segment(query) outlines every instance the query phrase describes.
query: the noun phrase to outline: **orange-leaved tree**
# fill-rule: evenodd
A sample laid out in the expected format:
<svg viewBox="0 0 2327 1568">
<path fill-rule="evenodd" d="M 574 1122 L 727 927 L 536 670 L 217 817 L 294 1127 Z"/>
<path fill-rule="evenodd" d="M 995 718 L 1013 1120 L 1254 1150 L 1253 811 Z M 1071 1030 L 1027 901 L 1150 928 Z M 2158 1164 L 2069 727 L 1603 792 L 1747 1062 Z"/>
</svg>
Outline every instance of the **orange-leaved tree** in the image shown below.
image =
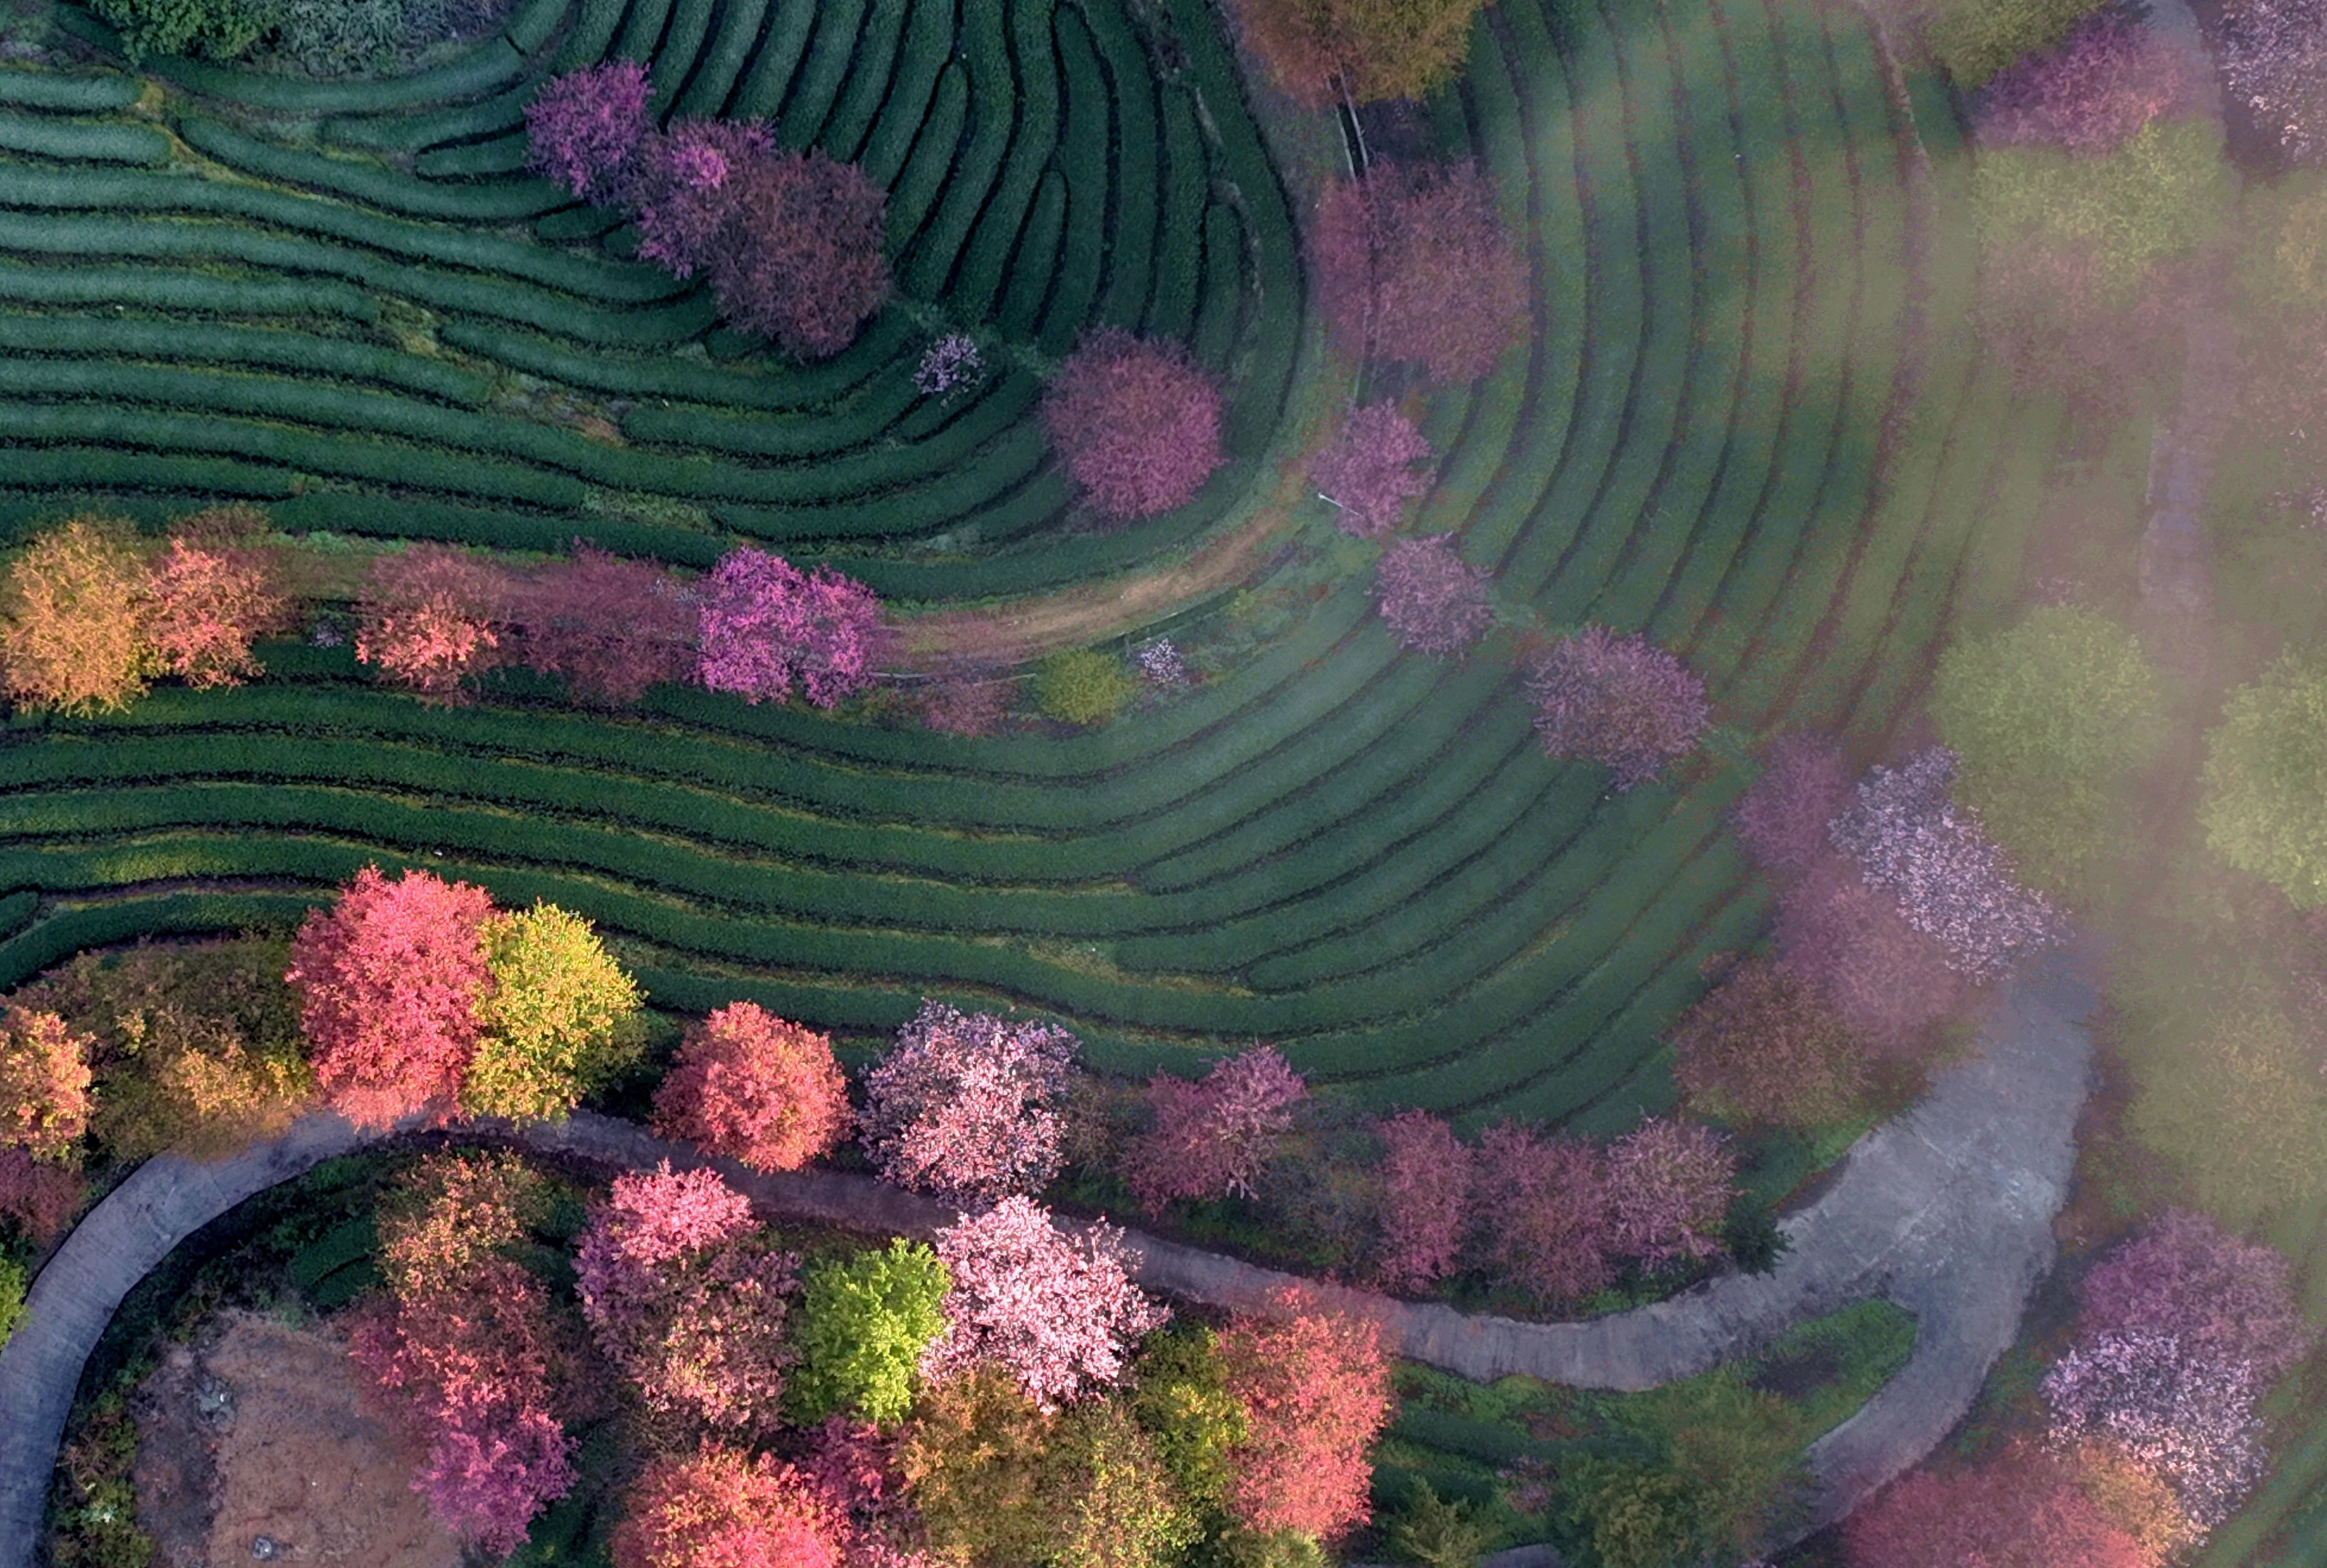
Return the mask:
<svg viewBox="0 0 2327 1568">
<path fill-rule="evenodd" d="M 1343 93 L 1357 104 L 1389 98 L 1419 98 L 1453 79 L 1467 57 L 1472 21 L 1484 0 L 1234 0 L 1246 42 L 1261 59 L 1276 84 L 1305 107 L 1323 107 Z"/>
<path fill-rule="evenodd" d="M 1229 1451 L 1229 1510 L 1242 1526 L 1263 1534 L 1289 1530 L 1323 1540 L 1370 1519 L 1371 1449 L 1392 1410 L 1390 1376 L 1378 1324 L 1327 1308 L 1296 1286 L 1277 1292 L 1272 1318 L 1238 1316 L 1219 1338 L 1219 1354 L 1229 1391 L 1244 1407 L 1248 1434 Z"/>
<path fill-rule="evenodd" d="M 86 1131 L 90 1106 L 89 1036 L 77 1034 L 54 1013 L 36 1012 L 11 1003 L 0 1016 L 0 1147 L 20 1148 L 42 1162 L 71 1162 L 74 1147 Z"/>
<path fill-rule="evenodd" d="M 257 543 L 265 518 L 250 507 L 228 507 L 195 514 L 173 524 L 164 553 L 152 565 L 152 641 L 157 667 L 198 688 L 234 685 L 260 670 L 250 650 L 256 637 L 288 629 L 294 606 L 277 554 Z"/>
<path fill-rule="evenodd" d="M 153 603 L 146 555 L 129 524 L 111 518 L 84 514 L 37 534 L 11 564 L 0 608 L 0 678 L 11 701 L 21 707 L 52 708 L 67 713 L 120 710 L 145 691 L 147 678 L 159 670 L 150 636 Z"/>
</svg>

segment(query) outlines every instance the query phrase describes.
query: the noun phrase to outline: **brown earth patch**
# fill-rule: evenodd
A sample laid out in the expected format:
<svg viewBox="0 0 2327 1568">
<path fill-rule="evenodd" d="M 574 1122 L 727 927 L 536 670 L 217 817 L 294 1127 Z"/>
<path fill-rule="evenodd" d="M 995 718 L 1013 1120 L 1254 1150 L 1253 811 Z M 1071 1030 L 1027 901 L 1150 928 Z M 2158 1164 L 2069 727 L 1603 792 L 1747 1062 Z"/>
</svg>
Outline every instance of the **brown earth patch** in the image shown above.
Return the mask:
<svg viewBox="0 0 2327 1568">
<path fill-rule="evenodd" d="M 418 1456 L 379 1416 L 363 1407 L 341 1337 L 330 1327 L 294 1328 L 253 1312 L 223 1311 L 191 1346 L 176 1346 L 139 1387 L 136 1404 L 141 1439 L 136 1473 L 140 1524 L 156 1537 L 162 1568 L 218 1568 L 254 1561 L 332 1564 L 336 1568 L 459 1568 L 460 1542 L 435 1522 L 409 1482 Z"/>
</svg>

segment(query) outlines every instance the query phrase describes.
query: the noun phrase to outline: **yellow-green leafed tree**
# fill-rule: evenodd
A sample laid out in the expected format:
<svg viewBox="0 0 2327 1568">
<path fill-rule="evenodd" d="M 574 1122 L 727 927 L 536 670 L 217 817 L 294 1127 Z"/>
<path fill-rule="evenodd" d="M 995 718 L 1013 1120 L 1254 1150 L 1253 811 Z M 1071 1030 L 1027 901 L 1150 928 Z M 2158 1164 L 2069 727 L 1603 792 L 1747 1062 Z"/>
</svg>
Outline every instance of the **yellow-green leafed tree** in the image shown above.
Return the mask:
<svg viewBox="0 0 2327 1568">
<path fill-rule="evenodd" d="M 147 558 L 129 524 L 96 516 L 75 517 L 40 534 L 9 564 L 5 589 L 0 589 L 0 681 L 16 705 L 79 714 L 122 709 L 146 691 L 146 680 L 161 667 L 151 640 L 152 593 Z"/>
<path fill-rule="evenodd" d="M 2286 655 L 2258 679 L 2232 692 L 2209 740 L 2200 816 L 2210 848 L 2230 866 L 2273 882 L 2301 910 L 2327 906 L 2327 661 L 2314 656 Z"/>
<path fill-rule="evenodd" d="M 1234 7 L 1246 43 L 1259 57 L 1277 86 L 1305 107 L 1324 107 L 1344 92 L 1357 104 L 1392 98 L 1419 98 L 1453 80 L 1467 58 L 1473 21 L 1484 0 L 1235 0 Z"/>
<path fill-rule="evenodd" d="M 463 1110 L 529 1121 L 560 1119 L 615 1072 L 637 1059 L 642 1044 L 638 986 L 605 951 L 588 921 L 550 904 L 537 904 L 532 910 L 491 916 L 485 931 L 492 986 L 480 1007 L 481 1035 L 460 1094 Z"/>
<path fill-rule="evenodd" d="M 2139 1067 L 2140 1087 L 2130 1111 L 2129 1126 L 2140 1142 L 2176 1162 L 2201 1206 L 2230 1229 L 2247 1230 L 2278 1207 L 2301 1203 L 2316 1193 L 2327 1167 L 2327 1092 L 2315 1064 L 2307 1058 L 2286 1019 L 2274 1012 L 2252 1011 L 2219 1015 L 2196 1038 L 2161 1051 Z"/>
</svg>

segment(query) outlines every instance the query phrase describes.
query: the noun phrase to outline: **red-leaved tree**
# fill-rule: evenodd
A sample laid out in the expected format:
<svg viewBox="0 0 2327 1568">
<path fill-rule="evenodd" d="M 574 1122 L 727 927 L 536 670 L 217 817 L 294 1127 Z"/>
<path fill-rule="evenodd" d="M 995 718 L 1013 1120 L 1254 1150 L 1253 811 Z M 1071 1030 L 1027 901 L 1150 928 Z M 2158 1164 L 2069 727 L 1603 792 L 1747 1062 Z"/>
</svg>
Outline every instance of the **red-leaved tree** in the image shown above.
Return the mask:
<svg viewBox="0 0 2327 1568">
<path fill-rule="evenodd" d="M 490 667 L 500 647 L 512 588 L 509 574 L 484 559 L 442 545 L 416 544 L 401 552 L 375 557 L 356 608 L 358 659 L 378 667 L 388 679 L 435 699 L 453 700 L 463 677 Z"/>
<path fill-rule="evenodd" d="M 652 1127 L 659 1136 L 693 1142 L 708 1152 L 735 1158 L 757 1171 L 793 1171 L 830 1152 L 848 1130 L 853 1119 L 842 1071 L 832 1051 L 829 1037 L 777 1017 L 748 1001 L 717 1010 L 686 1032 L 676 1060 L 655 1096 Z"/>
<path fill-rule="evenodd" d="M 1493 619 L 1488 591 L 1491 574 L 1464 562 L 1454 548 L 1453 535 L 1444 534 L 1391 541 L 1377 565 L 1377 603 L 1385 623 L 1404 647 L 1430 655 L 1445 656 L 1460 652 L 1481 634 Z"/>
<path fill-rule="evenodd" d="M 2177 49 L 2156 30 L 2106 6 L 2087 15 L 2056 46 L 2024 57 L 1989 80 L 1973 98 L 1972 117 L 1975 134 L 1986 145 L 2049 145 L 2090 158 L 2116 150 L 2153 120 L 2186 112 L 2195 102 L 2195 84 Z"/>
<path fill-rule="evenodd" d="M 2018 1443 L 1973 1470 L 1951 1473 L 1917 1470 L 1859 1507 L 1842 1526 L 1846 1554 L 1851 1568 L 2150 1568 L 2135 1539 L 2114 1526 L 2077 1486 L 2069 1470 L 2043 1451 Z"/>
<path fill-rule="evenodd" d="M 1674 655 L 1649 644 L 1641 633 L 1620 637 L 1603 626 L 1592 624 L 1580 632 L 1557 640 L 1528 660 L 1526 688 L 1537 713 L 1535 727 L 1547 752 L 1556 758 L 1582 758 L 1603 763 L 1614 770 L 1616 788 L 1626 790 L 1649 781 L 1665 762 L 1689 753 L 1711 719 L 1704 681 Z"/>
<path fill-rule="evenodd" d="M 618 60 L 564 74 L 547 82 L 525 109 L 528 137 L 528 167 L 562 182 L 575 196 L 593 201 L 608 200 L 650 126 L 647 107 L 651 89 L 645 66 L 631 60 Z"/>
<path fill-rule="evenodd" d="M 1151 516 L 1187 502 L 1224 459 L 1220 434 L 1221 392 L 1179 344 L 1139 338 L 1110 326 L 1089 334 L 1063 366 L 1043 398 L 1042 415 L 1051 448 L 1098 511 L 1113 518 Z"/>
<path fill-rule="evenodd" d="M 595 1207 L 575 1248 L 575 1272 L 583 1313 L 609 1359 L 633 1380 L 649 1409 L 693 1420 L 706 1428 L 757 1438 L 776 1427 L 785 1370 L 795 1358 L 781 1332 L 797 1275 L 797 1257 L 771 1249 L 756 1232 L 746 1200 L 707 1169 L 675 1173 L 666 1161 L 658 1170 L 617 1176 L 608 1199 Z"/>
<path fill-rule="evenodd" d="M 985 1361 L 1006 1369 L 1038 1404 L 1047 1407 L 1117 1383 L 1126 1364 L 1128 1344 L 1167 1321 L 1169 1311 L 1150 1301 L 1133 1282 L 1120 1231 L 1098 1224 L 1073 1237 L 1060 1230 L 1046 1207 L 1015 1195 L 938 1232 L 934 1246 L 952 1281 L 943 1302 L 947 1326 L 923 1352 L 919 1370 L 930 1380 L 947 1379 Z"/>
<path fill-rule="evenodd" d="M 919 1536 L 919 1516 L 905 1497 L 905 1481 L 900 1470 L 897 1433 L 883 1434 L 878 1426 L 834 1413 L 811 1433 L 809 1451 L 799 1465 L 801 1475 L 816 1489 L 840 1524 L 845 1560 L 850 1568 L 933 1568 L 926 1557 L 912 1548 Z"/>
<path fill-rule="evenodd" d="M 1472 1223 L 1481 1253 L 1490 1270 L 1549 1305 L 1571 1302 L 1605 1287 L 1612 1279 L 1610 1201 L 1604 1155 L 1589 1143 L 1559 1135 L 1543 1137 L 1527 1126 L 1508 1121 L 1486 1130 L 1476 1154 Z"/>
<path fill-rule="evenodd" d="M 1383 1121 L 1379 1130 L 1385 1151 L 1381 1171 L 1380 1238 L 1372 1273 L 1387 1290 L 1419 1293 L 1453 1271 L 1470 1218 L 1475 1153 L 1457 1139 L 1444 1118 L 1414 1108 Z"/>
<path fill-rule="evenodd" d="M 1849 779 L 1841 749 L 1830 738 L 1796 731 L 1773 743 L 1762 771 L 1731 808 L 1731 826 L 1748 854 L 1774 879 L 1790 882 L 1806 874 L 1828 851 L 1828 824 L 1850 800 Z"/>
<path fill-rule="evenodd" d="M 377 1131 L 424 1108 L 449 1117 L 480 1033 L 478 1006 L 491 982 L 484 927 L 493 909 L 484 890 L 413 869 L 389 883 L 374 865 L 360 871 L 333 906 L 311 911 L 294 938 L 285 979 L 296 994 L 319 1088 L 330 1105 L 360 1128 Z"/>
<path fill-rule="evenodd" d="M 777 555 L 743 546 L 726 554 L 699 586 L 697 677 L 707 690 L 736 693 L 751 703 L 789 700 L 797 686 L 814 705 L 828 708 L 873 684 L 885 643 L 879 601 L 868 587 L 823 565 L 805 574 Z"/>
<path fill-rule="evenodd" d="M 708 251 L 706 268 L 723 314 L 731 326 L 768 338 L 797 359 L 821 359 L 841 351 L 889 297 L 892 280 L 883 250 L 886 194 L 855 164 L 836 162 L 818 149 L 804 153 L 780 152 L 747 158 L 726 169 L 720 190 L 727 210 Z"/>
<path fill-rule="evenodd" d="M 255 638 L 288 628 L 292 606 L 276 555 L 248 541 L 251 519 L 229 510 L 186 518 L 153 566 L 149 630 L 161 667 L 198 689 L 233 685 L 259 671 L 250 649 Z M 209 531 L 195 527 L 214 518 L 224 526 Z"/>
<path fill-rule="evenodd" d="M 1216 1064 L 1201 1080 L 1192 1081 L 1159 1072 L 1151 1081 L 1149 1093 L 1155 1125 L 1127 1145 L 1123 1161 L 1126 1176 L 1140 1203 L 1151 1215 L 1159 1214 L 1172 1200 L 1252 1194 L 1252 1184 L 1273 1156 L 1279 1139 L 1293 1128 L 1293 1107 L 1306 1097 L 1305 1082 L 1272 1047 L 1257 1046 Z"/>
<path fill-rule="evenodd" d="M 58 1014 L 9 1003 L 0 1016 L 0 1148 L 21 1148 L 36 1160 L 52 1162 L 77 1162 L 74 1148 L 87 1130 L 92 1106 L 90 1057 L 93 1037 L 74 1032 Z"/>
<path fill-rule="evenodd" d="M 1807 875 L 1780 893 L 1775 937 L 1780 965 L 1818 988 L 1861 1043 L 1874 1053 L 1903 1059 L 1916 1056 L 1929 1039 L 1930 1026 L 1958 1010 L 1970 992 L 1939 942 L 1910 926 L 1895 898 L 1865 883 L 1851 863 L 1830 852 L 1815 863 Z"/>
<path fill-rule="evenodd" d="M 674 121 L 667 131 L 650 131 L 640 144 L 622 183 L 621 201 L 640 229 L 639 257 L 660 265 L 678 278 L 689 277 L 706 262 L 741 184 L 731 178 L 738 168 L 776 154 L 773 127 L 762 119 L 730 121 L 687 118 Z"/>
<path fill-rule="evenodd" d="M 1245 1410 L 1248 1434 L 1229 1450 L 1229 1509 L 1238 1522 L 1257 1532 L 1294 1531 L 1328 1540 L 1370 1519 L 1371 1447 L 1392 1413 L 1389 1369 L 1378 1324 L 1326 1309 L 1295 1286 L 1279 1289 L 1269 1317 L 1238 1316 L 1219 1338 L 1218 1351 L 1229 1391 Z"/>
<path fill-rule="evenodd" d="M 609 1544 L 614 1568 L 842 1568 L 844 1526 L 820 1491 L 793 1467 L 764 1453 L 754 1455 L 720 1445 L 707 1445 L 688 1455 L 664 1455 L 652 1461 L 625 1491 L 623 1516 Z"/>
<path fill-rule="evenodd" d="M 1867 1051 L 1825 992 L 1787 966 L 1754 958 L 1738 966 L 1675 1022 L 1669 1037 L 1675 1051 L 1674 1078 L 1686 1104 L 1731 1122 L 1806 1127 L 1841 1121 L 1856 1107 L 1867 1084 Z"/>
<path fill-rule="evenodd" d="M 518 660 L 536 672 L 562 676 L 575 694 L 588 700 L 618 704 L 635 702 L 653 684 L 683 682 L 695 673 L 698 611 L 667 572 L 651 563 L 626 559 L 582 545 L 572 559 L 542 566 L 513 585 L 509 612 Z"/>
<path fill-rule="evenodd" d="M 1377 162 L 1362 178 L 1330 186 L 1320 202 L 1310 239 L 1325 317 L 1348 352 L 1418 363 L 1438 385 L 1468 381 L 1488 373 L 1528 325 L 1529 289 L 1524 260 L 1500 215 L 1493 182 L 1472 163 L 1439 167 Z"/>
<path fill-rule="evenodd" d="M 77 1170 L 38 1159 L 24 1148 L 0 1148 L 0 1221 L 11 1222 L 33 1245 L 43 1246 L 63 1231 L 78 1212 L 88 1190 L 86 1181 Z"/>
<path fill-rule="evenodd" d="M 1356 408 L 1345 419 L 1334 442 L 1322 451 L 1312 462 L 1309 476 L 1322 496 L 1337 508 L 1336 523 L 1342 531 L 1361 537 L 1379 537 L 1397 529 L 1404 520 L 1406 503 L 1429 492 L 1431 473 L 1414 465 L 1427 462 L 1435 454 L 1430 444 L 1394 402 L 1385 401 Z"/>
<path fill-rule="evenodd" d="M 1714 1132 L 1703 1125 L 1650 1116 L 1608 1148 L 1605 1165 L 1612 1245 L 1616 1251 L 1651 1266 L 1716 1255 L 1722 1251 L 1721 1230 L 1734 1190 L 1735 1162 Z"/>
<path fill-rule="evenodd" d="M 1056 1175 L 1061 1165 L 1062 1112 L 1073 1079 L 1077 1039 L 1062 1028 L 1036 1022 L 1014 1023 L 988 1013 L 965 1014 L 945 1004 L 926 1002 L 915 1018 L 899 1030 L 894 1046 L 867 1075 L 861 1140 L 876 1171 L 892 1183 L 967 1202 L 1038 1191 Z"/>
</svg>

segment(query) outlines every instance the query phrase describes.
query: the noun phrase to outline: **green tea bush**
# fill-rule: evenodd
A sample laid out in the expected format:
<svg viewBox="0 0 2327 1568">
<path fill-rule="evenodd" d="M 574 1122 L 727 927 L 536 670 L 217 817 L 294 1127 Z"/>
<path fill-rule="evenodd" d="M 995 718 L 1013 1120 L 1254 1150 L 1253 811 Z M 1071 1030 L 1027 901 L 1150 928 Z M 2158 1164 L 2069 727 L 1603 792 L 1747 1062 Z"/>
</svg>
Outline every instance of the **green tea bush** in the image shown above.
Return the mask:
<svg viewBox="0 0 2327 1568">
<path fill-rule="evenodd" d="M 148 55 L 201 55 L 226 61 L 246 56 L 283 17 L 283 0 L 89 0 L 95 14 L 120 32 L 124 51 L 133 64 L 141 63 Z"/>
<path fill-rule="evenodd" d="M 329 78 L 383 70 L 393 67 L 407 31 L 407 0 L 284 0 L 273 47 L 276 53 L 312 75 Z"/>
<path fill-rule="evenodd" d="M 1055 654 L 1042 660 L 1036 669 L 1033 686 L 1037 706 L 1045 715 L 1063 722 L 1085 725 L 1101 725 L 1116 718 L 1136 689 L 1134 679 L 1120 657 L 1096 649 L 1076 649 Z"/>
<path fill-rule="evenodd" d="M 2025 882 L 2045 891 L 2071 891 L 2113 849 L 2107 810 L 2135 770 L 2152 757 L 2164 736 L 2164 711 L 2155 676 L 2135 637 L 2098 614 L 2075 607 L 2033 609 L 2018 625 L 1987 636 L 1958 640 L 1940 656 L 1930 712 L 1941 741 L 1958 753 L 1956 798 L 1977 811 Z"/>
</svg>

